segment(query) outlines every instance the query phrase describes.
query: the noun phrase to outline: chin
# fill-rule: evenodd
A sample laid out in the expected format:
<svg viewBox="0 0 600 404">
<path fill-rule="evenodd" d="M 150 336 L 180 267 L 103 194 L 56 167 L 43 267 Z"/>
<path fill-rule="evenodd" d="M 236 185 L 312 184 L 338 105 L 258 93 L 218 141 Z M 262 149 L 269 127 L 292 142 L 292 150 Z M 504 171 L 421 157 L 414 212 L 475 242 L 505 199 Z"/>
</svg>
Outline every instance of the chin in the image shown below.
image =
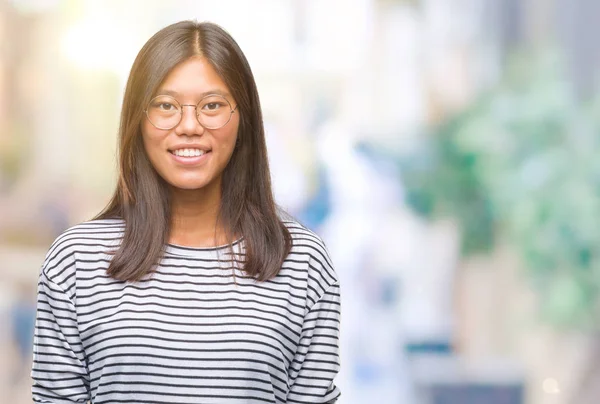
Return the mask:
<svg viewBox="0 0 600 404">
<path fill-rule="evenodd" d="M 210 173 L 186 173 L 183 175 L 177 175 L 178 173 L 166 173 L 162 177 L 173 189 L 178 190 L 192 191 L 196 190 L 213 191 L 220 188 L 220 176 L 206 175 Z"/>
<path fill-rule="evenodd" d="M 206 188 L 206 184 L 204 183 L 173 183 L 170 185 L 174 188 L 181 190 L 191 190 L 189 191 L 196 190 Z"/>
<path fill-rule="evenodd" d="M 173 179 L 167 182 L 174 188 L 181 190 L 189 190 L 189 191 L 202 189 L 206 189 L 211 188 L 211 184 L 214 184 L 214 181 L 207 181 L 206 179 L 192 178 L 176 178 L 178 179 Z"/>
</svg>

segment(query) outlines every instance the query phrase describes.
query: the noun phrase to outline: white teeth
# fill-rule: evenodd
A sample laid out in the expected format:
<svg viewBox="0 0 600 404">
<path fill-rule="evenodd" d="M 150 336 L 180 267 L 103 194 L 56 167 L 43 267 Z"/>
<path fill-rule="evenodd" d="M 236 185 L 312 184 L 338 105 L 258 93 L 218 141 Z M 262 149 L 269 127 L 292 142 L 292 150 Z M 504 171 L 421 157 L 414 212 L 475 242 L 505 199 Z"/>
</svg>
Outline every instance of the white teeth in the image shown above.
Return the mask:
<svg viewBox="0 0 600 404">
<path fill-rule="evenodd" d="M 197 149 L 180 149 L 173 151 L 173 155 L 174 154 L 181 157 L 195 157 L 203 155 L 205 153 L 203 150 Z"/>
</svg>

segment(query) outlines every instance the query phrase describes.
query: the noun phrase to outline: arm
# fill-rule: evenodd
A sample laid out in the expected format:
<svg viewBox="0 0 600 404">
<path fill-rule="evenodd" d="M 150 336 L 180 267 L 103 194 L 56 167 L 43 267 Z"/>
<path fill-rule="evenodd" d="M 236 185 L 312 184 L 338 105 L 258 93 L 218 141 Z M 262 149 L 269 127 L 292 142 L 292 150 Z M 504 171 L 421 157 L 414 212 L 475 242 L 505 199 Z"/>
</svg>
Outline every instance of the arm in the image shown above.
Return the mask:
<svg viewBox="0 0 600 404">
<path fill-rule="evenodd" d="M 44 267 L 40 275 L 38 286 L 37 311 L 34 340 L 32 374 L 33 383 L 32 390 L 32 398 L 35 403 L 70 404 L 75 403 L 86 403 L 89 399 L 89 379 L 86 360 L 77 325 L 75 306 L 71 298 L 60 285 L 49 278 Z"/>
<path fill-rule="evenodd" d="M 340 391 L 335 385 L 333 381 L 340 368 L 339 351 L 340 307 L 340 294 L 339 287 L 337 283 L 330 286 L 321 297 L 311 308 L 305 317 L 300 342 L 289 372 L 289 380 L 290 388 L 287 399 L 287 403 L 334 403 L 340 395 Z"/>
</svg>

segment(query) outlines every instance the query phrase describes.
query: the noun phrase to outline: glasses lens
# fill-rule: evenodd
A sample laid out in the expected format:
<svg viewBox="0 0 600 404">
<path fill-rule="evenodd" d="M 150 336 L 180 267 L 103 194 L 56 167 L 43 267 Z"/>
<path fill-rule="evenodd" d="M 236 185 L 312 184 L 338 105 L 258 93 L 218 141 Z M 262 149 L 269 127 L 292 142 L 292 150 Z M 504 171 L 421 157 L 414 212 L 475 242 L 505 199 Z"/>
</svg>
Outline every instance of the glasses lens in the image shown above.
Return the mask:
<svg viewBox="0 0 600 404">
<path fill-rule="evenodd" d="M 231 106 L 227 99 L 218 95 L 210 95 L 203 98 L 197 106 L 197 113 L 200 124 L 207 129 L 217 129 L 222 127 L 228 123 L 232 114 Z"/>
<path fill-rule="evenodd" d="M 170 129 L 176 126 L 179 122 L 181 118 L 181 106 L 173 97 L 167 96 L 157 96 L 151 100 L 147 109 L 147 116 L 151 123 L 156 127 L 162 129 Z"/>
</svg>

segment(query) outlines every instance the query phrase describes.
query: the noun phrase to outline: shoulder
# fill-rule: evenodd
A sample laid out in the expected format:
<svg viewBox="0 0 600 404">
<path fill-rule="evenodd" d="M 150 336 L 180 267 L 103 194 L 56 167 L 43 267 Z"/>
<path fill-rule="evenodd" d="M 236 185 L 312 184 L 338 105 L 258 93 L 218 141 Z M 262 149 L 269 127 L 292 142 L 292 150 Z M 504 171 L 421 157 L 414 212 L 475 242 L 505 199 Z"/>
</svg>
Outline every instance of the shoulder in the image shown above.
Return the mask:
<svg viewBox="0 0 600 404">
<path fill-rule="evenodd" d="M 92 254 L 104 254 L 118 246 L 124 230 L 124 222 L 119 219 L 101 219 L 83 222 L 73 226 L 62 232 L 54 241 L 51 245 L 47 253 L 42 267 L 42 271 L 47 278 L 60 283 L 73 274 L 77 254 L 81 253 Z"/>
<path fill-rule="evenodd" d="M 292 240 L 292 251 L 301 251 L 315 256 L 315 259 L 322 260 L 328 260 L 329 256 L 327 248 L 322 238 L 313 231 L 298 222 L 294 220 L 283 220 L 282 222 L 286 227 L 290 233 Z"/>
<path fill-rule="evenodd" d="M 304 261 L 307 265 L 307 283 L 309 298 L 313 304 L 317 301 L 331 288 L 339 285 L 339 279 L 325 243 L 321 237 L 313 231 L 293 219 L 281 220 L 290 233 L 292 238 L 292 249 L 287 259 L 293 261 Z"/>
</svg>

